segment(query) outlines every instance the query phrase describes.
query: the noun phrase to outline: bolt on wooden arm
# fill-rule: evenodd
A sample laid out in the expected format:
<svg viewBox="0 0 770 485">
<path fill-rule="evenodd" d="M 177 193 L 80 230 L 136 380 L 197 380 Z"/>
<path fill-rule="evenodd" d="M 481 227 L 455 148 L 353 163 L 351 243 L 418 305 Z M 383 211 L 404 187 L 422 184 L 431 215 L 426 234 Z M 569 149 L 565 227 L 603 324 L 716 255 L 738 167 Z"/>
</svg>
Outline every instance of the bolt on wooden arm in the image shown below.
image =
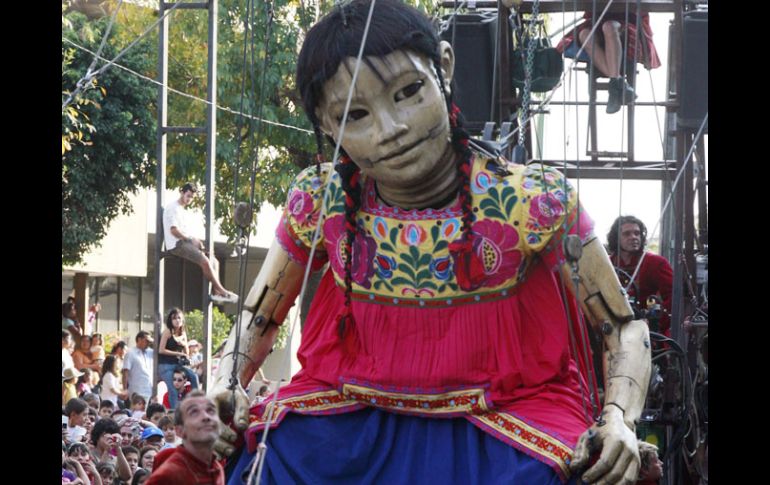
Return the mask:
<svg viewBox="0 0 770 485">
<path fill-rule="evenodd" d="M 240 340 L 236 349 L 236 329 L 234 325 L 226 344 L 221 361 L 214 379 L 215 386 L 220 387 L 228 384 L 233 368 L 233 353 L 239 354 L 237 373 L 240 383 L 247 386 L 270 352 L 275 341 L 279 328 L 299 294 L 303 280 L 305 267 L 290 259 L 288 254 L 275 240 L 267 253 L 264 263 L 245 300 L 240 322 Z"/>
</svg>

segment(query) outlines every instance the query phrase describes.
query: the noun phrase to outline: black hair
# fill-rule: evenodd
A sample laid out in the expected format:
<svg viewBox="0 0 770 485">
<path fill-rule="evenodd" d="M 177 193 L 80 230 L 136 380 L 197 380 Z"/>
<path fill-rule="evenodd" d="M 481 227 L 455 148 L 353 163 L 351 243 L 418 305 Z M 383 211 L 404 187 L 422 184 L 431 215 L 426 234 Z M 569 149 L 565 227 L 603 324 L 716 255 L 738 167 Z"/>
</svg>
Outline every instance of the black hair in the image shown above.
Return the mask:
<svg viewBox="0 0 770 485">
<path fill-rule="evenodd" d="M 133 476 L 131 481 L 131 485 L 138 485 L 140 480 L 146 476 L 150 475 L 149 471 L 143 468 L 137 468 L 137 469 Z"/>
<path fill-rule="evenodd" d="M 140 454 L 140 453 L 139 449 L 131 445 L 126 445 L 128 446 L 123 446 L 122 445 L 121 450 L 125 456 L 126 454 L 130 453 L 134 453 L 138 455 Z"/>
<path fill-rule="evenodd" d="M 88 453 L 90 453 L 88 447 L 85 443 L 81 442 L 74 442 L 69 445 L 69 446 L 67 450 L 67 455 L 70 456 L 76 451 L 80 449 L 84 450 Z"/>
<path fill-rule="evenodd" d="M 62 316 L 66 318 L 68 317 L 70 312 L 71 312 L 75 305 L 74 303 L 68 301 L 62 304 Z"/>
<path fill-rule="evenodd" d="M 183 193 L 190 191 L 194 193 L 198 193 L 198 189 L 197 185 L 193 182 L 187 182 L 181 187 L 180 191 Z"/>
<path fill-rule="evenodd" d="M 165 414 L 166 410 L 164 406 L 162 404 L 158 403 L 152 403 L 147 406 L 147 408 L 146 413 L 145 413 L 148 418 L 148 419 L 152 417 L 152 415 L 158 412 Z"/>
<path fill-rule="evenodd" d="M 452 146 L 457 154 L 457 167 L 460 184 L 459 196 L 463 210 L 462 241 L 469 241 L 472 216 L 469 178 L 471 154 L 468 144 L 468 133 L 461 128 L 459 111 L 452 103 L 451 96 L 444 91 L 444 82 L 441 67 L 440 40 L 430 19 L 416 9 L 398 0 L 377 0 L 372 16 L 362 60 L 376 71 L 366 57 L 371 56 L 382 57 L 399 50 L 405 50 L 426 56 L 431 60 L 435 69 L 439 86 L 446 99 L 452 133 Z M 370 0 L 354 0 L 349 3 L 341 3 L 314 25 L 307 35 L 299 55 L 297 65 L 296 84 L 302 99 L 304 109 L 314 127 L 320 159 L 322 140 L 320 121 L 315 111 L 321 101 L 323 87 L 336 73 L 340 65 L 349 57 L 357 57 L 362 41 L 370 6 Z M 351 266 L 353 248 L 357 231 L 356 215 L 361 203 L 360 171 L 342 149 L 340 162 L 334 169 L 339 173 L 345 194 L 345 224 L 347 236 L 344 247 L 345 263 L 345 313 L 340 317 L 339 328 L 340 337 L 344 337 L 346 324 L 354 324 L 351 304 L 352 286 Z M 467 251 L 471 251 L 470 244 L 466 244 Z"/>
<path fill-rule="evenodd" d="M 127 346 L 126 342 L 121 340 L 122 341 L 118 341 L 112 348 L 110 353 L 113 354 L 115 354 L 116 353 L 118 349 L 124 348 Z"/>
<path fill-rule="evenodd" d="M 133 393 L 131 396 L 130 401 L 132 405 L 143 403 L 146 405 L 147 401 L 147 399 L 143 396 L 142 395 L 137 393 Z"/>
<path fill-rule="evenodd" d="M 100 404 L 100 409 L 105 408 L 110 408 L 114 409 L 115 407 L 115 403 L 109 399 L 103 399 Z"/>
<path fill-rule="evenodd" d="M 100 438 L 104 434 L 109 434 L 120 433 L 120 427 L 116 421 L 111 418 L 102 418 L 95 423 L 91 431 L 91 443 L 96 447 Z"/>
<path fill-rule="evenodd" d="M 184 319 L 184 314 L 182 310 L 177 307 L 173 307 L 167 315 L 165 323 L 167 328 L 171 333 L 171 335 L 176 335 L 173 327 L 172 320 L 177 314 L 181 314 Z"/>
<path fill-rule="evenodd" d="M 173 420 L 167 415 L 166 415 L 159 420 L 158 425 L 157 425 L 159 429 L 163 430 L 164 427 L 169 426 L 169 425 L 174 426 Z"/>
<path fill-rule="evenodd" d="M 149 332 L 145 331 L 141 330 L 143 331 L 138 332 L 135 338 L 136 343 L 138 343 L 139 340 L 143 338 L 148 338 L 150 334 Z"/>
<path fill-rule="evenodd" d="M 65 415 L 69 417 L 74 413 L 79 414 L 86 410 L 89 407 L 87 402 L 82 399 L 78 398 L 71 398 L 66 404 L 64 410 Z"/>
<path fill-rule="evenodd" d="M 102 365 L 101 376 L 102 381 L 107 373 L 111 373 L 114 375 L 113 369 L 115 365 L 117 359 L 115 355 L 107 355 Z"/>
<path fill-rule="evenodd" d="M 641 233 L 641 250 L 643 251 L 646 246 L 647 230 L 646 225 L 641 220 L 634 216 L 628 215 L 624 216 L 619 216 L 613 223 L 607 235 L 609 253 L 616 254 L 619 250 L 619 240 L 620 228 L 625 224 L 634 224 L 638 225 Z"/>
</svg>

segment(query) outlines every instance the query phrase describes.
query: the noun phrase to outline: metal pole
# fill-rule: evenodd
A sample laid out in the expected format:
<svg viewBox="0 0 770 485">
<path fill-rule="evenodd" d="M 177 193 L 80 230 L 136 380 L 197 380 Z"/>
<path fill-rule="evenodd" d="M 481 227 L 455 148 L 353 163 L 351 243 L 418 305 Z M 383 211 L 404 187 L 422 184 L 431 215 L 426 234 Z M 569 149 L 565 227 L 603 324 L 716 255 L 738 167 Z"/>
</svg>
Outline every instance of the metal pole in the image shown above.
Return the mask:
<svg viewBox="0 0 770 485">
<path fill-rule="evenodd" d="M 207 99 L 206 112 L 207 127 L 206 140 L 206 182 L 207 186 L 205 214 L 206 246 L 210 258 L 215 258 L 213 232 L 215 193 L 216 130 L 216 113 L 215 109 L 217 88 L 216 78 L 217 66 L 217 28 L 218 6 L 217 0 L 209 0 L 208 39 Z M 203 310 L 203 364 L 204 370 L 202 378 L 201 387 L 206 389 L 211 371 L 211 359 L 212 343 L 211 339 L 212 329 L 212 306 L 210 298 L 211 285 L 208 281 L 204 281 Z"/>
<path fill-rule="evenodd" d="M 158 80 L 160 84 L 158 90 L 157 148 L 156 191 L 156 217 L 154 283 L 154 338 L 155 336 L 153 367 L 153 395 L 157 395 L 158 371 L 158 356 L 164 301 L 164 291 L 165 277 L 164 262 L 161 256 L 164 234 L 162 216 L 165 203 L 167 140 L 167 136 L 163 129 L 167 121 L 167 97 L 168 71 L 167 67 L 168 55 L 168 18 L 164 18 L 165 3 L 159 1 L 159 15 L 161 19 L 159 26 Z"/>
</svg>

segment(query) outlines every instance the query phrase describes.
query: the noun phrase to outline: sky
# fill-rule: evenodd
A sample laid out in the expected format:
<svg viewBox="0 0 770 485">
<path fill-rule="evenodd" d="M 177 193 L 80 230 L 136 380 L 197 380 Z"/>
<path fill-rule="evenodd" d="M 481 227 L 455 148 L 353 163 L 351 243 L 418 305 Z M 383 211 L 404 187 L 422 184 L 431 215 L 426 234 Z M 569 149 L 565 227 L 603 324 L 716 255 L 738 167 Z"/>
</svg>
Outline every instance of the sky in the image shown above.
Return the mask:
<svg viewBox="0 0 770 485">
<path fill-rule="evenodd" d="M 595 232 L 603 242 L 612 223 L 617 216 L 631 214 L 643 220 L 651 233 L 659 218 L 661 207 L 661 182 L 655 181 L 579 179 L 569 179 L 578 189 L 583 206 L 595 221 Z M 588 107 L 579 107 L 576 115 L 576 108 L 551 105 L 544 122 L 543 157 L 550 160 L 573 160 L 579 157 L 586 160 Z M 637 101 L 665 101 L 668 51 L 668 28 L 674 14 L 650 13 L 650 21 L 654 40 L 662 66 L 649 72 L 638 63 L 636 90 L 638 95 Z M 664 109 L 637 105 L 635 115 L 635 159 L 641 161 L 659 161 L 663 159 L 663 151 L 660 134 L 664 127 Z M 628 121 L 626 109 L 611 115 L 606 114 L 602 105 L 597 110 L 598 136 L 598 149 L 602 151 L 625 151 L 627 144 L 625 134 Z M 565 99 L 574 101 L 577 94 L 579 101 L 588 101 L 588 74 L 582 71 L 567 71 L 564 84 L 558 88 L 552 99 L 559 102 Z M 552 35 L 575 18 L 581 19 L 582 12 L 575 13 L 569 12 L 564 15 L 558 13 L 550 15 L 550 31 Z M 607 92 L 599 92 L 598 101 L 606 101 Z M 572 59 L 565 59 L 565 71 L 572 65 Z M 561 39 L 561 33 L 551 40 L 554 45 Z"/>
</svg>

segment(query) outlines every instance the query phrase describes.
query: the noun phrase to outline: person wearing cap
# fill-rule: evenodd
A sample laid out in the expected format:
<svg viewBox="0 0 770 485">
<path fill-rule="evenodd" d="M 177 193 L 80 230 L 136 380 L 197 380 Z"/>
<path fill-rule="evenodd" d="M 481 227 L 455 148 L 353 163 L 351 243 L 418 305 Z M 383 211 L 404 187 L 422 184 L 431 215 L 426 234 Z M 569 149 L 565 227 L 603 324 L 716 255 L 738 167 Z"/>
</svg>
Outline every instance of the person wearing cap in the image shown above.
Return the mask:
<svg viewBox="0 0 770 485">
<path fill-rule="evenodd" d="M 163 431 L 159 428 L 154 426 L 149 426 L 144 429 L 141 435 L 141 446 L 151 446 L 155 447 L 159 449 L 163 446 L 164 442 L 164 435 Z"/>
<path fill-rule="evenodd" d="M 139 331 L 136 336 L 136 346 L 127 353 L 123 365 L 122 375 L 123 377 L 123 388 L 127 390 L 129 395 L 138 394 L 145 398 L 145 402 L 149 402 L 152 394 L 153 374 L 153 350 L 151 347 L 153 340 L 149 333 L 145 331 Z"/>
<path fill-rule="evenodd" d="M 182 258 L 190 261 L 200 266 L 206 279 L 212 284 L 211 300 L 216 303 L 237 303 L 238 298 L 236 294 L 225 289 L 218 278 L 218 262 L 216 258 L 206 252 L 206 248 L 200 239 L 190 236 L 185 208 L 192 202 L 198 187 L 192 183 L 186 183 L 180 190 L 180 197 L 165 206 L 163 216 L 164 238 L 165 245 L 168 252 Z"/>
<path fill-rule="evenodd" d="M 62 405 L 64 405 L 70 400 L 78 397 L 76 385 L 76 379 L 84 374 L 73 367 L 69 367 L 62 370 Z"/>
</svg>

